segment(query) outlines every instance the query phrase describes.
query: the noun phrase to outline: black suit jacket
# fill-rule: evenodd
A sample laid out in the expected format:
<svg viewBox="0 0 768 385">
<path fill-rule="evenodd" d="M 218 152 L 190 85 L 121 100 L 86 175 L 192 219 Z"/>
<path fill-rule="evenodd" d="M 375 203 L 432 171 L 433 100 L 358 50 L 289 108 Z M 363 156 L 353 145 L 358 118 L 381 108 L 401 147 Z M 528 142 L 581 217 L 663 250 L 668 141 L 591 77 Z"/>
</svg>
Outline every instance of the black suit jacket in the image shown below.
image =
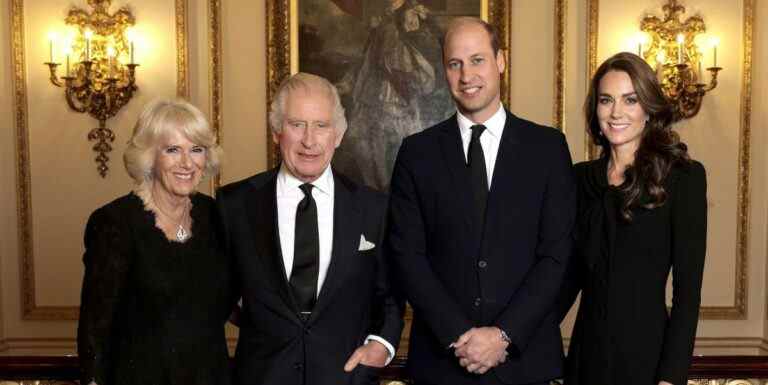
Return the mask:
<svg viewBox="0 0 768 385">
<path fill-rule="evenodd" d="M 458 125 L 455 116 L 433 127 L 405 139 L 398 155 L 391 184 L 390 207 L 390 228 L 386 243 L 398 276 L 414 309 L 408 365 L 413 378 L 434 384 L 527 383 L 547 380 L 561 375 L 563 355 L 560 331 L 553 305 L 557 296 L 572 243 L 571 232 L 575 215 L 576 197 L 570 157 L 564 136 L 557 131 L 521 119 L 507 112 L 507 118 L 500 144 L 487 205 L 485 227 L 472 223 L 472 192 Z M 471 327 L 496 325 L 507 332 L 512 341 L 507 361 L 484 375 L 469 374 L 461 367 L 448 346 Z"/>
<path fill-rule="evenodd" d="M 301 321 L 288 285 L 277 230 L 276 183 L 277 169 L 222 187 L 217 196 L 226 250 L 232 259 L 233 275 L 242 297 L 242 311 L 236 357 L 235 383 L 264 385 L 321 384 L 333 385 L 359 383 L 365 368 L 356 369 L 351 376 L 343 371 L 344 364 L 354 350 L 361 345 L 368 334 L 381 336 L 396 347 L 401 333 L 403 304 L 391 294 L 387 270 L 381 246 L 384 231 L 386 200 L 384 195 L 355 185 L 338 174 L 334 173 L 335 191 L 332 257 L 328 272 L 311 317 L 305 324 Z M 373 250 L 359 251 L 361 234 L 377 245 Z"/>
</svg>

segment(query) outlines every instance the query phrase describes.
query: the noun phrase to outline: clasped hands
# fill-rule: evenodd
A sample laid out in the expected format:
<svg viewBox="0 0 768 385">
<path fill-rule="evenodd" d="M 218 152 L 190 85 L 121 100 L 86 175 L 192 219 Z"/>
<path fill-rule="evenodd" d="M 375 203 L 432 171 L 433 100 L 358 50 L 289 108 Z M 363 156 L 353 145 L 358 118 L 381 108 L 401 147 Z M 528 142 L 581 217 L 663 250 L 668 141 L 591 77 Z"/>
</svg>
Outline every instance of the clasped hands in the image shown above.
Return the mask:
<svg viewBox="0 0 768 385">
<path fill-rule="evenodd" d="M 460 365 L 466 369 L 469 373 L 483 374 L 506 360 L 508 343 L 501 338 L 501 330 L 496 327 L 480 327 L 476 328 L 472 328 L 463 334 L 450 346 L 454 348 L 454 354 L 459 360 Z"/>
</svg>

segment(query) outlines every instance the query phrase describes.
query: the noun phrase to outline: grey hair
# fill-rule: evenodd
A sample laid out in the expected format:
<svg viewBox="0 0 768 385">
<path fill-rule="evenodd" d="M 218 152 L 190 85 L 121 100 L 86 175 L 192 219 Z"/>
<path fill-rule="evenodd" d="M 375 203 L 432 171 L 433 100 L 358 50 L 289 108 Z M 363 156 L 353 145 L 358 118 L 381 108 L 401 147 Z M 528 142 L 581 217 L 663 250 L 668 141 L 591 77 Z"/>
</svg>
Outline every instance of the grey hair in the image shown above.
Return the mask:
<svg viewBox="0 0 768 385">
<path fill-rule="evenodd" d="M 315 91 L 325 91 L 327 96 L 333 105 L 333 125 L 338 132 L 343 135 L 347 128 L 347 121 L 345 115 L 345 111 L 343 107 L 336 87 L 325 78 L 309 73 L 299 72 L 289 77 L 280 84 L 270 108 L 269 117 L 269 122 L 273 133 L 278 133 L 281 131 L 284 118 L 284 111 L 288 94 L 293 91 L 302 90 L 306 92 Z"/>
<path fill-rule="evenodd" d="M 132 136 L 129 140 L 123 158 L 125 167 L 128 173 L 137 185 L 141 185 L 152 179 L 152 170 L 154 166 L 156 150 L 161 138 L 174 130 L 178 130 L 192 142 L 206 149 L 206 162 L 203 175 L 214 175 L 218 172 L 222 150 L 218 145 L 216 137 L 203 113 L 197 108 L 185 100 L 179 99 L 158 99 L 148 103 L 141 113 L 134 127 Z"/>
</svg>

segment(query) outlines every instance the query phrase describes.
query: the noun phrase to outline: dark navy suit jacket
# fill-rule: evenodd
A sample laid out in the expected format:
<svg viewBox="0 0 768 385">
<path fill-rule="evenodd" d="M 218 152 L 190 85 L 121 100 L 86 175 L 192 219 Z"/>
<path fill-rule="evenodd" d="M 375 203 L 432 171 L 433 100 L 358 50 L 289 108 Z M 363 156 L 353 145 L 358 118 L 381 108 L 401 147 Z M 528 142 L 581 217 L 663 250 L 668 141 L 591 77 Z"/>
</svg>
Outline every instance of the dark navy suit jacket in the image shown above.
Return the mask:
<svg viewBox="0 0 768 385">
<path fill-rule="evenodd" d="M 576 207 L 576 192 L 570 156 L 564 135 L 554 129 L 537 125 L 508 113 L 500 144 L 488 198 L 484 228 L 472 222 L 472 190 L 459 130 L 455 116 L 422 132 L 406 138 L 399 151 L 391 184 L 389 222 L 390 228 L 386 241 L 396 274 L 414 311 L 413 326 L 410 337 L 408 366 L 414 379 L 432 384 L 522 384 L 548 380 L 562 375 L 563 353 L 559 323 L 554 307 L 572 245 L 572 231 Z M 507 361 L 484 375 L 469 374 L 460 366 L 449 345 L 470 328 L 479 326 L 499 326 L 512 340 Z"/>
</svg>

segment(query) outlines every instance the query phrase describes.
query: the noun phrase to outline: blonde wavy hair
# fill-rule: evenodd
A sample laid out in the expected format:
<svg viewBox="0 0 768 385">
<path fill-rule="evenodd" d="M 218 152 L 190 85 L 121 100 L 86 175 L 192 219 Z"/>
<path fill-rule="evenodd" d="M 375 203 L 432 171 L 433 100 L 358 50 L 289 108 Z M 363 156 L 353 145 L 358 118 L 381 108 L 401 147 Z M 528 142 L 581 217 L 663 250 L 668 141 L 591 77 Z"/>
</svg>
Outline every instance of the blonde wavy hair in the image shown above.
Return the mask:
<svg viewBox="0 0 768 385">
<path fill-rule="evenodd" d="M 156 151 L 163 137 L 174 130 L 178 130 L 193 143 L 206 148 L 206 162 L 203 176 L 211 176 L 216 174 L 219 170 L 222 151 L 218 145 L 216 136 L 203 113 L 197 108 L 185 100 L 179 99 L 158 99 L 146 104 L 134 127 L 132 136 L 129 140 L 123 158 L 125 167 L 128 173 L 137 185 L 144 186 L 152 181 Z"/>
</svg>

